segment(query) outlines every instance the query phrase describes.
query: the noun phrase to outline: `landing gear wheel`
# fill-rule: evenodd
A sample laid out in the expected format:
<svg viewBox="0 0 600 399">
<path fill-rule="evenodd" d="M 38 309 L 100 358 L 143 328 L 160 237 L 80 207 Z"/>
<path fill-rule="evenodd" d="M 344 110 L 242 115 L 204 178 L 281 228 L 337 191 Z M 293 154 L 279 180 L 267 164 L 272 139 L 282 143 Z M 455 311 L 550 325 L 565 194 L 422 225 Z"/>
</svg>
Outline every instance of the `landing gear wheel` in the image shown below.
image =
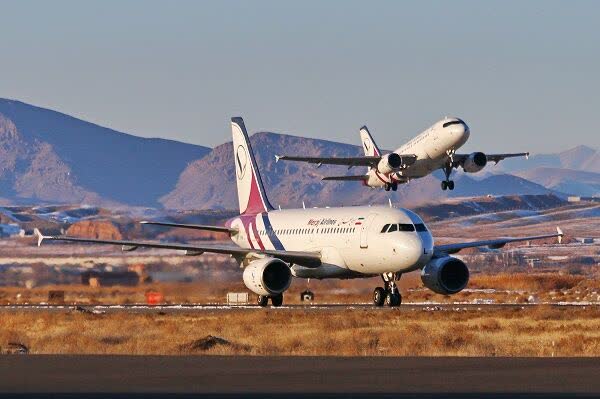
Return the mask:
<svg viewBox="0 0 600 399">
<path fill-rule="evenodd" d="M 308 289 L 300 293 L 300 300 L 303 302 L 312 302 L 314 299 L 314 293 Z"/>
<path fill-rule="evenodd" d="M 398 187 L 398 184 L 396 183 L 392 183 L 391 187 L 392 191 L 397 191 Z"/>
<path fill-rule="evenodd" d="M 283 294 L 281 294 L 271 297 L 272 306 L 277 307 L 278 307 L 282 306 L 283 302 Z"/>
<path fill-rule="evenodd" d="M 454 190 L 454 181 L 451 180 L 447 182 L 447 186 L 449 190 Z"/>
<path fill-rule="evenodd" d="M 390 191 L 391 187 L 392 186 L 388 183 L 386 183 L 385 186 L 385 191 Z"/>
<path fill-rule="evenodd" d="M 267 296 L 259 295 L 257 298 L 257 304 L 262 307 L 266 307 L 268 305 L 268 301 L 269 297 Z"/>
<path fill-rule="evenodd" d="M 446 181 L 442 181 L 441 184 L 441 189 L 445 191 L 446 189 L 447 191 L 448 186 L 448 182 Z"/>
<path fill-rule="evenodd" d="M 385 298 L 386 298 L 386 292 L 382 287 L 378 287 L 374 289 L 373 298 L 373 302 L 375 306 L 379 307 L 383 306 Z"/>
<path fill-rule="evenodd" d="M 397 293 L 388 292 L 386 296 L 385 297 L 385 306 L 389 307 L 393 307 L 397 306 L 401 304 L 401 294 Z"/>
</svg>

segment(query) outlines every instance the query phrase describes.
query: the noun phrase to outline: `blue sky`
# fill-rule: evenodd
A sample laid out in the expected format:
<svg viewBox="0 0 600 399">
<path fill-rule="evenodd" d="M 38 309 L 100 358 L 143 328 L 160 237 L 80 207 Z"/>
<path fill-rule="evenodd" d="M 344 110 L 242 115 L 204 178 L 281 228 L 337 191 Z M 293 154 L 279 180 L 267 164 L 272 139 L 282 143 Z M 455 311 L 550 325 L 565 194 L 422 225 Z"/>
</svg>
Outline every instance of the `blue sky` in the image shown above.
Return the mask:
<svg viewBox="0 0 600 399">
<path fill-rule="evenodd" d="M 4 1 L 0 29 L 0 97 L 13 98 L 64 112 L 111 128 L 146 137 L 164 137 L 213 147 L 230 139 L 229 117 L 243 115 L 250 131 L 265 130 L 357 143 L 359 126 L 367 124 L 382 148 L 394 148 L 445 115 L 458 115 L 467 121 L 473 131 L 466 150 L 553 152 L 583 144 L 600 147 L 600 134 L 594 123 L 600 108 L 600 2 L 570 1 L 419 1 L 412 2 L 390 1 L 171 1 Z"/>
</svg>

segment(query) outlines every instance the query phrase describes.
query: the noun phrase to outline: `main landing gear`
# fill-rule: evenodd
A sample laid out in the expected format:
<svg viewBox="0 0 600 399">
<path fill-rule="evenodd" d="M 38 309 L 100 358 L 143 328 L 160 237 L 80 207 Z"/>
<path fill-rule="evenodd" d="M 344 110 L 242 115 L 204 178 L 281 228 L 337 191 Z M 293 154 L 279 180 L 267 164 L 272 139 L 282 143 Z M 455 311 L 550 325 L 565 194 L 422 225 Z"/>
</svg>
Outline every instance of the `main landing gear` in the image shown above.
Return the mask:
<svg viewBox="0 0 600 399">
<path fill-rule="evenodd" d="M 375 288 L 373 295 L 373 301 L 375 306 L 380 307 L 384 305 L 388 307 L 393 307 L 401 305 L 402 298 L 397 286 L 396 281 L 400 279 L 401 273 L 383 273 L 382 278 L 384 283 L 384 287 L 379 287 Z"/>
<path fill-rule="evenodd" d="M 396 182 L 392 182 L 394 183 L 386 183 L 384 187 L 385 189 L 385 191 L 390 191 L 390 188 L 393 191 L 397 191 L 398 187 L 398 183 Z"/>
<path fill-rule="evenodd" d="M 271 296 L 272 297 L 262 295 L 258 295 L 257 300 L 257 304 L 262 307 L 267 307 L 268 303 L 270 297 L 273 308 L 274 307 L 278 307 L 282 306 L 283 302 L 283 294 L 277 294 L 279 295 Z"/>
<path fill-rule="evenodd" d="M 445 176 L 445 180 L 441 182 L 441 187 L 444 191 L 448 189 L 453 190 L 455 186 L 454 185 L 454 181 L 449 179 L 453 168 L 453 162 L 451 158 L 450 160 L 446 166 L 445 165 L 443 169 Z"/>
</svg>

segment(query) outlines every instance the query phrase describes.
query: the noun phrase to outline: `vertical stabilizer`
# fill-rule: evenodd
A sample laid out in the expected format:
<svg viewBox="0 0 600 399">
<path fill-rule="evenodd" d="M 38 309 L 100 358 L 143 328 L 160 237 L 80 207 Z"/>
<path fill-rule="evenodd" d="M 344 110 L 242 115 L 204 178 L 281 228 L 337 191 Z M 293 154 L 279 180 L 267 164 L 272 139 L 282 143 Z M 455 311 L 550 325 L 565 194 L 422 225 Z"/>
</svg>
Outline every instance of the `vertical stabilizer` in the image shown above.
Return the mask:
<svg viewBox="0 0 600 399">
<path fill-rule="evenodd" d="M 366 126 L 363 126 L 360 130 L 360 135 L 365 156 L 380 156 L 381 154 L 379 148 L 376 144 Z"/>
<path fill-rule="evenodd" d="M 233 144 L 234 158 L 236 173 L 238 198 L 240 210 L 240 214 L 256 214 L 274 209 L 268 200 L 252 149 L 242 117 L 233 117 L 231 121 Z"/>
</svg>

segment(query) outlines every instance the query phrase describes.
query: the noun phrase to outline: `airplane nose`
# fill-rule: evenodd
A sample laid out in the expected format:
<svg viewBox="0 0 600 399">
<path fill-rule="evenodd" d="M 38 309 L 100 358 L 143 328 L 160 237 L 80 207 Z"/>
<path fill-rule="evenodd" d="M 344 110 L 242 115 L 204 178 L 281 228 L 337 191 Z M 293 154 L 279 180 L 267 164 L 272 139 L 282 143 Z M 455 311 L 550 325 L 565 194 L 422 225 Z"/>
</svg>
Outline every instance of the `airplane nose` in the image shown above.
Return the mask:
<svg viewBox="0 0 600 399">
<path fill-rule="evenodd" d="M 461 145 L 465 143 L 468 139 L 470 135 L 470 131 L 467 125 L 463 123 L 452 126 L 453 127 L 452 134 L 455 138 L 457 142 L 461 143 Z"/>
<path fill-rule="evenodd" d="M 401 255 L 403 263 L 408 266 L 417 264 L 424 251 L 424 247 L 420 238 L 416 235 L 405 239 L 401 242 L 396 243 L 396 252 Z"/>
</svg>

